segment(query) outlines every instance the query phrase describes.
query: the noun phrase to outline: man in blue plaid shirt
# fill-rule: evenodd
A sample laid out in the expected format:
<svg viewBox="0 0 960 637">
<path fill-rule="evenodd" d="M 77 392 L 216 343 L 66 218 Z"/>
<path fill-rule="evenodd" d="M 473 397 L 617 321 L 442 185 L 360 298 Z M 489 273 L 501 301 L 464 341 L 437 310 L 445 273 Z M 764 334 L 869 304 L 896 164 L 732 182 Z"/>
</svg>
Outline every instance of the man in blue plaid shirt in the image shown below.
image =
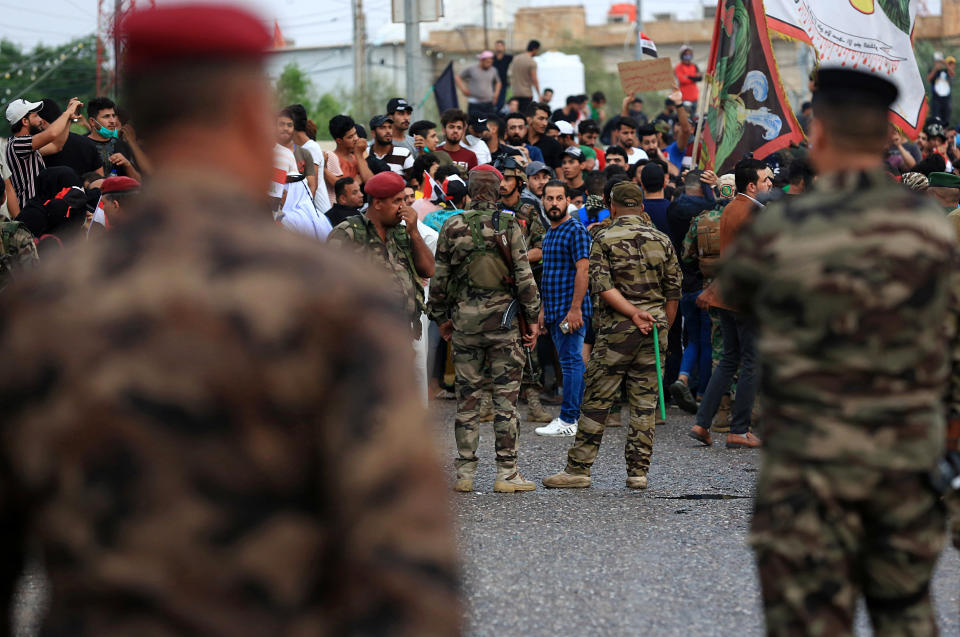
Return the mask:
<svg viewBox="0 0 960 637">
<path fill-rule="evenodd" d="M 558 354 L 563 375 L 563 400 L 560 416 L 548 425 L 534 430 L 538 435 L 553 436 L 572 436 L 576 434 L 584 388 L 585 364 L 582 355 L 584 339 L 592 314 L 592 303 L 588 294 L 589 274 L 590 235 L 580 221 L 569 216 L 565 183 L 555 180 L 547 183 L 543 192 L 543 204 L 546 215 L 551 224 L 543 240 L 543 272 L 540 289 L 542 301 L 541 320 L 549 330 Z"/>
</svg>

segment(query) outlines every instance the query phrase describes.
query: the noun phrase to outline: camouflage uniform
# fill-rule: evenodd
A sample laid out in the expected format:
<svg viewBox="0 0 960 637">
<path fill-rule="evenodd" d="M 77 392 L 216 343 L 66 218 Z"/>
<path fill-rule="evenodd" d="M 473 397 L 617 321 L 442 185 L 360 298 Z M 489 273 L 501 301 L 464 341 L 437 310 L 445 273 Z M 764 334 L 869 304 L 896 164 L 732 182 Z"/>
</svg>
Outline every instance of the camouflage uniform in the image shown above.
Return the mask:
<svg viewBox="0 0 960 637">
<path fill-rule="evenodd" d="M 33 235 L 27 227 L 22 223 L 14 221 L 0 223 L 0 292 L 13 281 L 21 271 L 31 269 L 38 263 L 39 259 Z"/>
<path fill-rule="evenodd" d="M 421 332 L 420 316 L 425 309 L 424 288 L 415 267 L 411 241 L 404 225 L 399 225 L 386 229 L 386 241 L 381 239 L 372 221 L 365 215 L 356 215 L 337 225 L 328 236 L 328 241 L 333 247 L 353 249 L 392 275 L 392 287 L 399 296 L 405 312 L 409 319 L 415 338 L 419 339 Z"/>
<path fill-rule="evenodd" d="M 461 620 L 453 538 L 437 462 L 413 377 L 406 321 L 369 267 L 275 226 L 268 212 L 238 194 L 242 187 L 183 174 L 156 174 L 126 223 L 101 243 L 69 246 L 8 291 L 0 319 L 0 356 L 18 364 L 0 366 L 0 403 L 3 407 L 0 483 L 4 600 L 8 605 L 26 547 L 39 547 L 53 589 L 44 634 L 107 637 L 197 635 L 212 637 L 261 637 L 265 635 L 458 634 Z"/>
<path fill-rule="evenodd" d="M 478 408 L 486 381 L 485 370 L 492 376 L 495 414 L 494 427 L 498 480 L 516 473 L 518 440 L 518 417 L 516 407 L 525 358 L 518 328 L 500 329 L 500 321 L 514 296 L 500 277 L 508 271 L 494 244 L 493 214 L 498 212 L 500 228 L 506 230 L 513 257 L 521 310 L 529 322 L 536 323 L 539 317 L 540 299 L 529 264 L 520 226 L 511 213 L 500 212 L 492 193 L 488 201 L 474 201 L 466 212 L 452 217 L 444 224 L 437 245 L 435 274 L 431 282 L 428 316 L 439 324 L 452 320 L 454 331 L 452 340 L 458 405 L 455 428 L 458 456 L 455 462 L 458 480 L 472 480 L 476 472 L 479 423 Z M 481 281 L 473 273 L 489 264 L 499 264 L 504 271 L 487 276 L 489 280 Z"/>
<path fill-rule="evenodd" d="M 756 316 L 760 326 L 759 353 L 762 362 L 765 456 L 758 482 L 751 541 L 757 553 L 768 631 L 772 635 L 851 635 L 857 595 L 863 591 L 876 635 L 936 635 L 928 585 L 944 539 L 944 512 L 929 484 L 929 473 L 944 447 L 944 396 L 954 417 L 960 400 L 960 357 L 956 341 L 957 250 L 953 230 L 933 201 L 896 185 L 880 169 L 868 172 L 820 176 L 811 193 L 768 205 L 740 235 L 717 279 L 722 297 Z"/>
<path fill-rule="evenodd" d="M 642 334 L 629 318 L 603 305 L 595 317 L 596 341 L 587 366 L 582 412 L 574 444 L 569 451 L 566 474 L 589 476 L 597 455 L 610 409 L 619 398 L 621 385 L 625 380 L 631 409 L 625 448 L 627 476 L 645 476 L 649 467 L 654 438 L 657 383 L 653 336 Z M 598 294 L 611 289 L 618 289 L 625 298 L 639 308 L 650 312 L 661 326 L 666 325 L 665 303 L 681 297 L 681 274 L 673 245 L 668 237 L 638 215 L 623 215 L 595 234 L 590 257 L 590 273 L 591 289 Z M 659 330 L 661 353 L 666 351 L 667 331 L 665 327 Z"/>
</svg>

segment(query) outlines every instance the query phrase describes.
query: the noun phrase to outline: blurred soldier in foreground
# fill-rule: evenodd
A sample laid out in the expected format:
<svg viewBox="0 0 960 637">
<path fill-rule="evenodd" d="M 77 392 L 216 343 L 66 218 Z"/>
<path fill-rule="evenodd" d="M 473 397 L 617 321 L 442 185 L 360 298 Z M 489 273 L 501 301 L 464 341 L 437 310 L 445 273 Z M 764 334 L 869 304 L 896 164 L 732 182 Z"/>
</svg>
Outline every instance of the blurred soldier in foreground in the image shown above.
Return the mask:
<svg viewBox="0 0 960 637">
<path fill-rule="evenodd" d="M 272 164 L 271 93 L 261 65 L 271 38 L 257 17 L 226 5 L 166 5 L 132 14 L 124 23 L 126 103 L 158 168 L 128 218 L 106 241 L 66 250 L 24 285 L 14 286 L 0 321 L 0 354 L 17 365 L 0 366 L 0 407 L 2 411 L 2 580 L 8 609 L 27 546 L 39 548 L 51 582 L 51 603 L 43 634 L 106 637 L 197 635 L 217 637 L 386 634 L 457 635 L 460 618 L 453 540 L 438 469 L 411 373 L 408 320 L 367 268 L 342 253 L 326 254 L 315 242 L 284 231 L 273 223 L 265 199 Z"/>
<path fill-rule="evenodd" d="M 443 225 L 436 250 L 436 273 L 431 283 L 428 316 L 438 324 L 442 338 L 452 342 L 456 378 L 457 410 L 455 433 L 458 450 L 455 491 L 472 492 L 478 460 L 480 398 L 488 382 L 492 381 L 495 408 L 494 429 L 497 468 L 494 489 L 497 493 L 535 490 L 535 484 L 523 478 L 517 468 L 519 422 L 516 408 L 526 356 L 523 348 L 533 349 L 537 341 L 540 300 L 530 267 L 521 229 L 512 214 L 501 210 L 497 202 L 502 175 L 494 168 L 487 165 L 470 170 L 468 184 L 471 202 L 468 210 L 449 218 Z M 511 311 L 523 316 L 529 326 L 523 335 L 518 329 L 519 316 L 512 316 Z"/>
<path fill-rule="evenodd" d="M 931 472 L 944 451 L 945 415 L 956 418 L 960 391 L 956 331 L 957 249 L 953 231 L 940 208 L 929 199 L 889 180 L 882 165 L 888 109 L 898 90 L 885 79 L 857 71 L 821 68 L 814 100 L 810 157 L 821 177 L 810 193 L 767 205 L 741 233 L 717 276 L 721 294 L 753 314 L 760 324 L 759 354 L 762 361 L 765 456 L 758 482 L 751 541 L 756 551 L 769 635 L 852 635 L 857 597 L 863 593 L 875 635 L 936 635 L 929 585 L 944 539 L 944 511 L 938 494 L 932 489 Z"/>
</svg>

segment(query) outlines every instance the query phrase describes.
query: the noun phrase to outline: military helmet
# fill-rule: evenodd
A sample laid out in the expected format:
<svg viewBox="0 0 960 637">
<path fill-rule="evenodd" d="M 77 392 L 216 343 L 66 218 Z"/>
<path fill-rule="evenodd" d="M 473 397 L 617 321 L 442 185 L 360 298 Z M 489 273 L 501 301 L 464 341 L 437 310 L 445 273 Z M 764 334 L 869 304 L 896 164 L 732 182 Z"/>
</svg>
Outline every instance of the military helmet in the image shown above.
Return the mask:
<svg viewBox="0 0 960 637">
<path fill-rule="evenodd" d="M 501 172 L 504 177 L 514 177 L 522 182 L 525 182 L 526 174 L 523 166 L 512 156 L 504 156 L 497 159 L 493 166 Z"/>
</svg>

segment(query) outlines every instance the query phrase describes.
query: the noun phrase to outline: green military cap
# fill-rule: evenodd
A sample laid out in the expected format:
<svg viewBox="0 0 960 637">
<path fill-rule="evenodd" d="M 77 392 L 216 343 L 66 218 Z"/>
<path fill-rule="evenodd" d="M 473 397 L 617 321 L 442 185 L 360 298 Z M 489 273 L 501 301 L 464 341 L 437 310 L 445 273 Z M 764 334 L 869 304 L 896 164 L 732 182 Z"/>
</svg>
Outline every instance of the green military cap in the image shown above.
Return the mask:
<svg viewBox="0 0 960 637">
<path fill-rule="evenodd" d="M 628 181 L 621 181 L 614 186 L 611 192 L 611 200 L 618 205 L 627 208 L 637 208 L 642 207 L 643 197 L 642 189 L 636 183 Z"/>
<path fill-rule="evenodd" d="M 933 172 L 928 176 L 930 188 L 931 187 L 960 188 L 960 177 L 951 173 L 941 172 Z"/>
<path fill-rule="evenodd" d="M 666 121 L 662 120 L 658 120 L 654 123 L 654 127 L 656 131 L 662 134 L 666 134 L 670 133 L 670 125 Z"/>
</svg>

